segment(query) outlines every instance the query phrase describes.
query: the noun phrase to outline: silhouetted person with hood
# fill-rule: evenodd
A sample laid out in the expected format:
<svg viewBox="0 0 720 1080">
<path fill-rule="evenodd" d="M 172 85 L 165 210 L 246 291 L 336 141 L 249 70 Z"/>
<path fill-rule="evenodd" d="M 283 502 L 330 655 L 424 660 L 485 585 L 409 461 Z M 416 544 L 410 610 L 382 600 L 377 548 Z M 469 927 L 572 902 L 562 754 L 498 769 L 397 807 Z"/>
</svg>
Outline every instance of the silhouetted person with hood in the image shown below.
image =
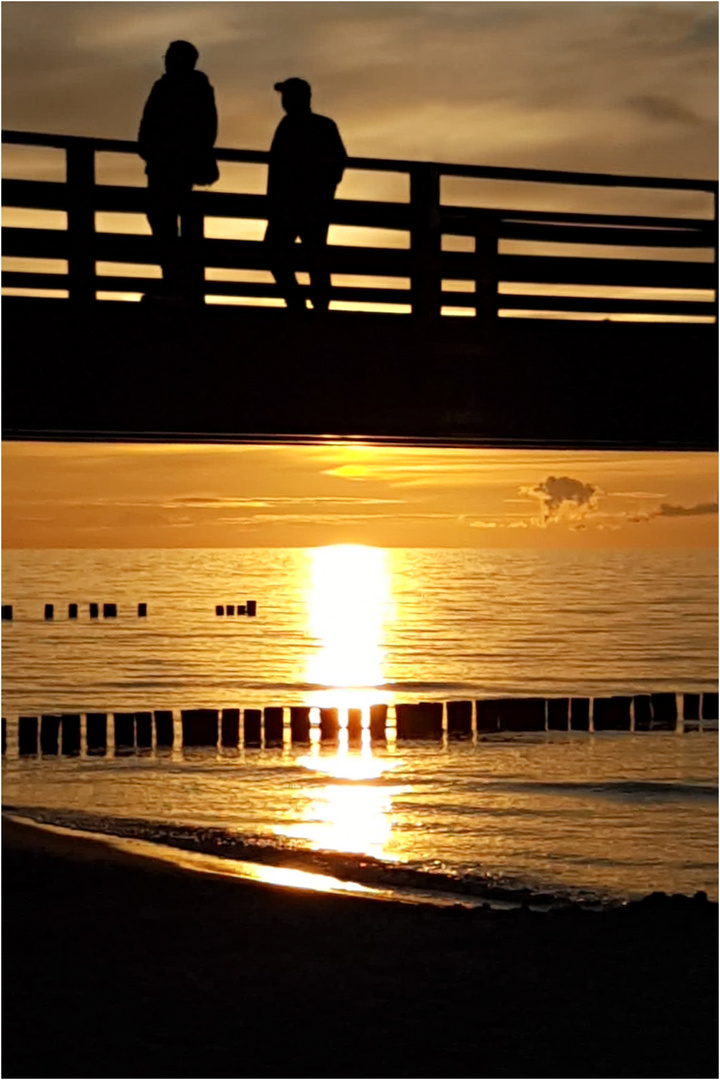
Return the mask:
<svg viewBox="0 0 720 1080">
<path fill-rule="evenodd" d="M 208 185 L 216 181 L 219 175 L 213 149 L 217 133 L 217 115 L 213 89 L 206 75 L 195 69 L 199 51 L 190 43 L 180 40 L 170 44 L 164 57 L 166 73 L 155 82 L 145 105 L 138 135 L 139 153 L 145 161 L 148 180 L 148 220 L 159 251 L 165 287 L 169 292 L 184 291 L 186 267 L 182 266 L 182 250 L 179 242 L 180 220 L 194 184 Z"/>
<path fill-rule="evenodd" d="M 311 111 L 311 87 L 304 79 L 290 78 L 274 86 L 281 94 L 281 101 L 286 114 L 277 127 L 271 146 L 267 190 L 269 209 L 265 241 L 273 250 L 272 272 L 289 309 L 295 311 L 305 310 L 305 302 L 291 265 L 295 239 L 300 236 L 312 280 L 310 293 L 314 310 L 327 310 L 330 296 L 330 276 L 326 266 L 327 235 L 335 190 L 343 175 L 347 154 L 335 122 Z"/>
</svg>

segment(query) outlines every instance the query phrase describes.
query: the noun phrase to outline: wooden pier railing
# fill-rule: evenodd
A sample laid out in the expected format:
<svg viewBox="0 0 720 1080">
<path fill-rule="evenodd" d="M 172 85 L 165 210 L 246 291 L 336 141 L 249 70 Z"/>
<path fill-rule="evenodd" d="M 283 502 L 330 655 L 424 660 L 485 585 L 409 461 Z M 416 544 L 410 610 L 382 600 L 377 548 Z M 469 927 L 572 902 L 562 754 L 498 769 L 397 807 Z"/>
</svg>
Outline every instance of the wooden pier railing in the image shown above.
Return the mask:
<svg viewBox="0 0 720 1080">
<path fill-rule="evenodd" d="M 501 316 L 628 319 L 669 318 L 675 321 L 714 321 L 716 317 L 717 182 L 709 181 L 485 167 L 352 157 L 348 168 L 366 173 L 395 173 L 407 177 L 407 202 L 338 198 L 333 207 L 333 225 L 390 231 L 389 247 L 330 243 L 328 259 L 333 278 L 332 307 L 392 311 L 433 319 L 441 315 L 466 314 L 485 320 Z M 145 214 L 147 193 L 140 187 L 95 182 L 97 154 L 136 154 L 135 142 L 6 131 L 2 143 L 65 152 L 66 181 L 4 179 L 2 208 L 64 212 L 64 227 L 6 225 L 2 231 L 3 255 L 11 262 L 3 277 L 4 295 L 55 296 L 87 304 L 100 297 L 133 298 L 152 287 L 157 277 L 157 255 L 150 235 L 104 231 L 97 224 L 97 214 Z M 196 189 L 183 227 L 194 258 L 199 294 L 214 303 L 283 305 L 269 272 L 268 253 L 260 240 L 212 238 L 208 224 L 214 218 L 261 222 L 267 218 L 263 194 Z M 593 194 L 601 207 L 610 192 L 627 196 L 626 205 L 653 205 L 659 191 L 666 195 L 667 213 L 575 212 L 579 193 Z M 478 193 L 473 205 L 458 205 L 449 188 L 459 180 L 483 181 L 495 194 Z M 220 172 L 225 163 L 267 164 L 267 152 L 219 149 Z M 565 193 L 553 201 L 564 210 L 547 209 L 548 184 Z M 298 249 L 297 270 L 303 270 L 302 248 Z"/>
</svg>

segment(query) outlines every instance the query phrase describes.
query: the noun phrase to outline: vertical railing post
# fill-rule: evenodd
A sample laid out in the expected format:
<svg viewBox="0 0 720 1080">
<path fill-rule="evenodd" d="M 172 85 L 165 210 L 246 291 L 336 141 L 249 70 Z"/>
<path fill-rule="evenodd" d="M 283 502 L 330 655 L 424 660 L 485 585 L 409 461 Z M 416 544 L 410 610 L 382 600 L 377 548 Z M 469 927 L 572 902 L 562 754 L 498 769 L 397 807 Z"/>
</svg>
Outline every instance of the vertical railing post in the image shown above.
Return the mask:
<svg viewBox="0 0 720 1080">
<path fill-rule="evenodd" d="M 181 214 L 180 239 L 180 246 L 182 265 L 182 287 L 184 295 L 194 303 L 204 303 L 205 281 L 205 272 L 203 251 L 204 229 L 204 215 L 191 195 L 188 203 Z"/>
<path fill-rule="evenodd" d="M 476 257 L 476 305 L 477 317 L 486 326 L 492 326 L 496 318 L 499 304 L 498 292 L 499 274 L 499 245 L 500 219 L 498 213 L 487 211 L 482 213 L 475 235 Z"/>
<path fill-rule="evenodd" d="M 94 197 L 95 177 L 94 147 L 88 139 L 68 140 L 66 152 L 66 171 L 69 297 L 72 301 L 87 302 L 95 298 L 95 258 L 94 247 L 95 225 L 95 201 Z"/>
<path fill-rule="evenodd" d="M 440 211 L 440 168 L 432 163 L 419 163 L 410 167 L 410 191 L 411 231 L 410 242 L 412 267 L 411 276 L 411 301 L 413 315 L 428 319 L 439 317 L 441 302 L 441 234 Z"/>
</svg>

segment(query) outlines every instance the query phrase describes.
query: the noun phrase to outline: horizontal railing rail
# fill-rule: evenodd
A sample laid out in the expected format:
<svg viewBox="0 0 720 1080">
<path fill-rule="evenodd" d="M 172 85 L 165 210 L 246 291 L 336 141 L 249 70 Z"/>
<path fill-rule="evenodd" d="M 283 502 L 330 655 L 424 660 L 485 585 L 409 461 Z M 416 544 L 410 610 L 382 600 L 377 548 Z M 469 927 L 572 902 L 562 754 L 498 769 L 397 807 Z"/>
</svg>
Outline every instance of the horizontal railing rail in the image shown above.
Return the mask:
<svg viewBox="0 0 720 1080">
<path fill-rule="evenodd" d="M 385 231 L 383 248 L 379 234 L 366 233 L 366 245 L 334 242 L 327 246 L 333 306 L 381 306 L 425 317 L 464 313 L 492 320 L 498 315 L 647 318 L 654 317 L 714 321 L 717 301 L 717 181 L 462 165 L 375 158 L 350 158 L 347 168 L 366 172 L 403 173 L 409 177 L 409 201 L 336 198 L 333 205 L 332 226 Z M 4 131 L 4 144 L 65 151 L 66 182 L 9 178 L 3 181 L 3 209 L 63 213 L 65 219 L 3 226 L 3 255 L 10 263 L 3 276 L 4 294 L 60 295 L 86 302 L 102 297 L 132 298 L 157 286 L 158 258 L 152 236 L 112 230 L 97 217 L 103 214 L 145 215 L 147 194 L 142 186 L 96 183 L 96 154 L 137 154 L 137 145 L 131 141 Z M 270 271 L 272 260 L 261 240 L 217 237 L 214 219 L 260 223 L 268 219 L 265 195 L 196 189 L 187 215 L 200 291 L 207 301 L 282 305 Z M 585 212 L 532 207 L 533 193 L 547 186 L 676 193 L 680 201 L 675 213 Z M 454 178 L 499 182 L 494 199 L 511 199 L 506 186 L 520 182 L 527 190 L 528 208 L 456 205 L 443 200 L 442 182 Z M 266 164 L 267 151 L 218 149 L 219 163 Z M 302 245 L 298 245 L 295 269 L 304 270 Z"/>
</svg>

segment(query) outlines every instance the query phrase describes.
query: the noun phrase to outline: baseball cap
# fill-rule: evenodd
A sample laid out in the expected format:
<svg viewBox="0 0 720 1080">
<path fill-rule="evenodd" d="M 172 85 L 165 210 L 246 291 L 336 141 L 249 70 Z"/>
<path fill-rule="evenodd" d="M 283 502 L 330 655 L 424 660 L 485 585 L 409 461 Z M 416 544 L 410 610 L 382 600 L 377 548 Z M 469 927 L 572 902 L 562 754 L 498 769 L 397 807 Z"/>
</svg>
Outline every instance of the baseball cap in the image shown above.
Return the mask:
<svg viewBox="0 0 720 1080">
<path fill-rule="evenodd" d="M 297 77 L 291 77 L 283 81 L 275 82 L 274 89 L 279 92 L 287 91 L 291 92 L 302 93 L 309 95 L 311 94 L 311 88 L 309 83 L 304 79 Z"/>
</svg>

